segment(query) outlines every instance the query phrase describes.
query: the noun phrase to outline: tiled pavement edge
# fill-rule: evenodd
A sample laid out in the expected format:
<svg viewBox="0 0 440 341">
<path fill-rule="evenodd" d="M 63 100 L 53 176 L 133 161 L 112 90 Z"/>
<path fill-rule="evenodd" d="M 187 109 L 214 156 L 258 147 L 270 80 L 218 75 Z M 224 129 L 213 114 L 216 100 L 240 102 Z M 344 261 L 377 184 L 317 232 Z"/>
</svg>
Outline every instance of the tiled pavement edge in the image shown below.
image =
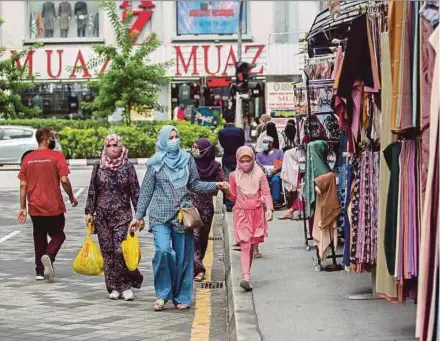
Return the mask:
<svg viewBox="0 0 440 341">
<path fill-rule="evenodd" d="M 85 238 L 83 207 L 85 199 L 83 194 L 80 200 L 80 208 L 68 208 L 66 230 L 67 239 L 55 263 L 57 279 L 53 284 L 35 281 L 32 235 L 30 221 L 24 226 L 16 226 L 15 219 L 18 202 L 18 192 L 2 191 L 0 195 L 0 231 L 2 236 L 14 231 L 21 231 L 18 235 L 0 244 L 0 341 L 44 341 L 60 339 L 67 340 L 91 340 L 95 341 L 128 339 L 134 341 L 190 340 L 194 309 L 183 312 L 177 311 L 171 303 L 165 311 L 158 313 L 152 312 L 152 305 L 155 299 L 151 261 L 153 253 L 152 235 L 148 233 L 141 234 L 142 260 L 139 268 L 144 276 L 144 282 L 141 290 L 134 290 L 136 300 L 132 302 L 116 301 L 109 301 L 102 276 L 90 277 L 73 274 L 71 266 L 74 258 Z M 211 334 L 210 340 L 219 341 L 227 341 L 226 324 L 226 307 L 225 292 L 218 289 L 212 289 L 213 312 L 210 326 Z M 213 277 L 221 279 L 224 275 L 222 256 L 222 250 L 216 241 L 214 249 Z M 222 231 L 217 229 L 213 235 L 221 235 Z"/>
</svg>

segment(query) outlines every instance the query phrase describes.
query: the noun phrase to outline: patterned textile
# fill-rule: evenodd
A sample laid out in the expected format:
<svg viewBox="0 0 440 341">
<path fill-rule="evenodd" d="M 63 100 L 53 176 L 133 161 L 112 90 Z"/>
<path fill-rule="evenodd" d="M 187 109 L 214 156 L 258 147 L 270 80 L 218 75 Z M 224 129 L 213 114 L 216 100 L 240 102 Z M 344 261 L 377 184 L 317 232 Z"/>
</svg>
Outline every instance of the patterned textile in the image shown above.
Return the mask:
<svg viewBox="0 0 440 341">
<path fill-rule="evenodd" d="M 195 245 L 194 260 L 194 272 L 196 275 L 201 272 L 205 272 L 205 268 L 203 265 L 203 260 L 206 252 L 208 241 L 210 231 L 214 214 L 214 208 L 212 200 L 212 196 L 209 194 L 198 194 L 190 191 L 191 199 L 193 204 L 198 210 L 200 214 L 202 220 L 204 224 L 204 227 L 200 229 L 196 229 L 194 232 L 194 241 Z M 225 176 L 221 168 L 218 168 L 216 174 L 215 181 L 219 182 L 226 181 Z"/>
<path fill-rule="evenodd" d="M 130 162 L 126 162 L 118 171 L 103 170 L 99 168 L 99 162 L 95 166 L 91 178 L 87 201 L 86 204 L 85 213 L 94 215 L 94 220 L 101 251 L 104 259 L 104 269 L 106 285 L 108 292 L 115 290 L 121 292 L 131 288 L 140 288 L 144 278 L 138 270 L 132 272 L 128 270 L 123 259 L 121 245 L 122 241 L 126 238 L 129 224 L 132 219 L 132 212 L 131 203 L 135 209 L 138 203 L 139 193 L 139 185 L 136 173 L 134 167 Z"/>
<path fill-rule="evenodd" d="M 182 208 L 193 207 L 188 189 L 189 191 L 213 195 L 217 192 L 216 182 L 204 182 L 200 180 L 194 159 L 191 156 L 188 163 L 189 171 L 189 177 L 187 186 L 172 189 L 172 185 L 166 172 L 163 168 L 156 172 L 150 167 L 148 167 L 141 186 L 139 202 L 136 212 L 136 219 L 143 219 L 146 214 L 147 208 L 149 208 L 149 219 L 150 233 L 152 227 L 156 225 L 171 225 L 176 232 L 180 233 L 184 233 L 183 225 L 177 220 L 177 214 L 180 208 L 179 202 Z"/>
</svg>

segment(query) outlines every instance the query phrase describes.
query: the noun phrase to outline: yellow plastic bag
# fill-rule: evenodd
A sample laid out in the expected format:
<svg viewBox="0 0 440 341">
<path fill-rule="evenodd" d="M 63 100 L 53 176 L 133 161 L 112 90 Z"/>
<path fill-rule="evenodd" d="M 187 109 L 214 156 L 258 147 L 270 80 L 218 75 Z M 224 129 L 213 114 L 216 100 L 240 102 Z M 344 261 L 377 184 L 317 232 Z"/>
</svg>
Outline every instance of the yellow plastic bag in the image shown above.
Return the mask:
<svg viewBox="0 0 440 341">
<path fill-rule="evenodd" d="M 93 230 L 93 227 L 90 223 L 87 228 L 87 233 L 86 240 L 84 244 L 79 252 L 75 258 L 73 264 L 73 271 L 80 274 L 94 276 L 102 274 L 104 271 L 104 263 L 102 255 L 99 248 L 96 243 L 93 242 L 91 238 L 91 234 Z"/>
<path fill-rule="evenodd" d="M 137 233 L 128 233 L 126 239 L 122 243 L 122 251 L 124 260 L 127 267 L 131 272 L 136 270 L 141 259 L 141 252 L 140 245 Z"/>
</svg>

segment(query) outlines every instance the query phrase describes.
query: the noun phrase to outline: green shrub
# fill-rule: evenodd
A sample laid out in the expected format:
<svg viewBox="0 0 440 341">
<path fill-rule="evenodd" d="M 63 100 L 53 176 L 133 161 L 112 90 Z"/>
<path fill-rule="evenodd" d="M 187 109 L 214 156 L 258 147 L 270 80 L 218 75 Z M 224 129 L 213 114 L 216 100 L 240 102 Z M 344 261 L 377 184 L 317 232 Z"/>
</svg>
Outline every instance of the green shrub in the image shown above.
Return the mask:
<svg viewBox="0 0 440 341">
<path fill-rule="evenodd" d="M 103 142 L 106 136 L 113 133 L 120 135 L 123 139 L 123 143 L 128 149 L 130 158 L 140 158 L 149 157 L 154 154 L 155 146 L 160 129 L 167 124 L 176 125 L 180 132 L 182 148 L 189 149 L 197 139 L 202 137 L 209 138 L 213 143 L 217 143 L 217 134 L 209 128 L 193 125 L 187 122 L 163 121 L 148 121 L 136 122 L 130 125 L 115 123 L 111 124 L 105 121 L 85 120 L 39 119 L 29 119 L 25 120 L 4 120 L 0 121 L 0 125 L 12 125 L 29 126 L 34 128 L 45 127 L 50 127 L 56 130 L 60 138 L 60 142 L 64 153 L 68 159 L 91 158 L 98 158 L 103 149 Z"/>
</svg>

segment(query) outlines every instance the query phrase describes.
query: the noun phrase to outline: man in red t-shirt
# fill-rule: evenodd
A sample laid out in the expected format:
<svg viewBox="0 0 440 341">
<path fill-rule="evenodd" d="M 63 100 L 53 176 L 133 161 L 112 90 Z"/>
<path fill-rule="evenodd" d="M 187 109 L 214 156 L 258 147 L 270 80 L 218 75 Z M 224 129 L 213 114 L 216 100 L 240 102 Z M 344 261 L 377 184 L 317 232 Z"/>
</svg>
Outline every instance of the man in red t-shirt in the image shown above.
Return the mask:
<svg viewBox="0 0 440 341">
<path fill-rule="evenodd" d="M 24 157 L 18 177 L 20 181 L 20 209 L 18 215 L 18 223 L 25 224 L 28 212 L 26 206 L 32 219 L 35 255 L 36 275 L 36 280 L 53 280 L 55 275 L 53 265 L 55 258 L 65 239 L 64 229 L 66 209 L 60 187 L 60 182 L 74 208 L 78 203 L 74 196 L 68 175 L 70 172 L 63 154 L 53 150 L 55 146 L 55 136 L 54 131 L 47 128 L 39 128 L 35 134 L 39 145 L 38 149 L 30 153 Z M 48 235 L 51 239 L 48 244 Z"/>
</svg>

